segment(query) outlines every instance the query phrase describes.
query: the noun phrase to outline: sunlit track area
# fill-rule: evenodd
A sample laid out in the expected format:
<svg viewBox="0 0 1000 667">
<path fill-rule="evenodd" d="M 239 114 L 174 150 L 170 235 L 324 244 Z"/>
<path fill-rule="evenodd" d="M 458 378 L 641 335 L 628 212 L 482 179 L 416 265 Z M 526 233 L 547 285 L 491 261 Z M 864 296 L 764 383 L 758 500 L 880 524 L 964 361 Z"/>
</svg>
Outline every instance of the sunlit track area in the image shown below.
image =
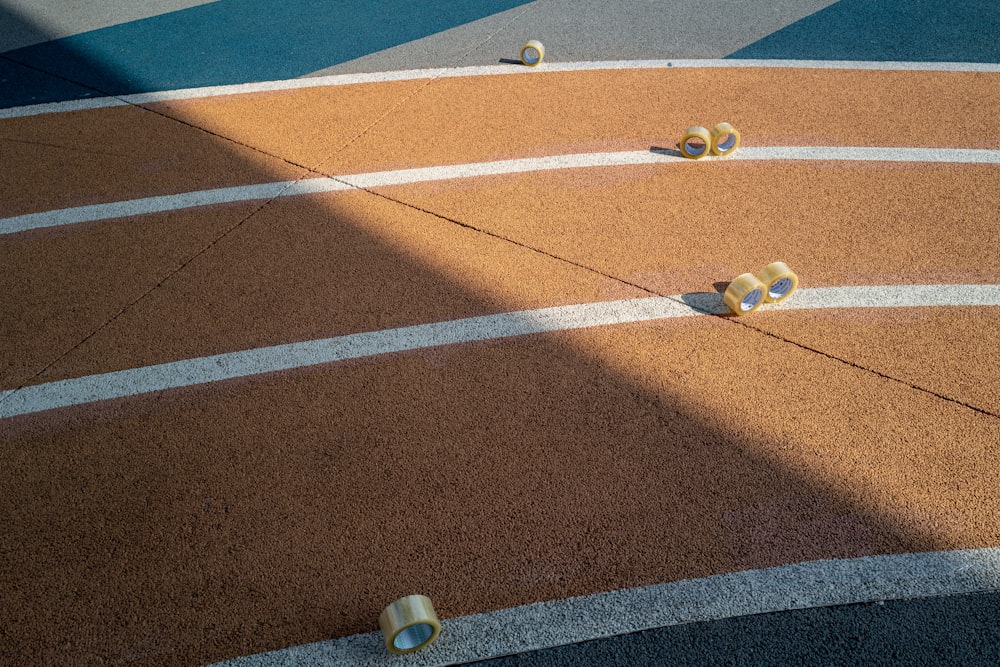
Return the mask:
<svg viewBox="0 0 1000 667">
<path fill-rule="evenodd" d="M 624 3 L 615 11 L 592 2 L 472 0 L 342 4 L 159 0 L 144 8 L 0 0 L 0 477 L 0 665 L 313 665 L 994 664 L 1000 661 L 1000 62 L 995 3 L 801 0 L 784 3 Z M 895 27 L 876 47 L 857 26 Z M 689 154 L 688 136 L 705 136 L 705 157 Z M 712 149 L 726 135 L 732 153 Z"/>
</svg>

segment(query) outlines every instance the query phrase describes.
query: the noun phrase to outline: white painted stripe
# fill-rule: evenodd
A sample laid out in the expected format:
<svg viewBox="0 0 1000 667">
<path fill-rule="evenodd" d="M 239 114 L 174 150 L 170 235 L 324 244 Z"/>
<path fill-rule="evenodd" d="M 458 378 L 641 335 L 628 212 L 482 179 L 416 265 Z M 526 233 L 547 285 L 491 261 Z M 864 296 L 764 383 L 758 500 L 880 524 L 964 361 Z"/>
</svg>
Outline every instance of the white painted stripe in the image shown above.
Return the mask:
<svg viewBox="0 0 1000 667">
<path fill-rule="evenodd" d="M 517 65 L 496 65 L 453 68 L 437 68 L 324 76 L 142 93 L 115 97 L 105 97 L 0 109 L 0 119 L 96 109 L 135 104 L 143 104 L 231 95 L 290 90 L 314 87 L 326 87 L 443 78 L 509 75 L 537 75 L 543 73 L 576 72 L 607 70 L 710 68 L 782 68 L 889 71 L 967 72 L 1000 73 L 1000 64 L 988 63 L 774 60 L 757 59 L 735 60 L 661 59 L 657 60 L 605 61 L 552 63 L 530 68 Z"/>
<path fill-rule="evenodd" d="M 381 633 L 373 632 L 215 663 L 217 667 L 299 667 L 310 665 L 365 667 L 390 667 L 404 663 L 409 667 L 434 667 L 487 659 L 687 623 L 712 621 L 757 614 L 891 600 L 1000 591 L 1000 548 L 976 549 L 818 561 L 714 576 L 541 603 L 444 620 L 439 640 L 424 650 L 401 659 L 385 650 Z"/>
<path fill-rule="evenodd" d="M 0 120 L 58 113 L 65 113 L 77 111 L 83 111 L 123 106 L 127 106 L 128 102 L 123 99 L 114 97 L 100 97 L 87 99 L 66 101 L 0 109 Z"/>
<path fill-rule="evenodd" d="M 719 293 L 695 293 L 679 295 L 563 306 L 474 317 L 233 352 L 46 383 L 0 392 L 0 419 L 59 408 L 354 359 L 455 344 L 662 319 L 728 313 Z M 795 297 L 781 304 L 766 306 L 762 309 L 789 310 L 825 308 L 854 308 L 952 306 L 1000 306 L 1000 285 L 914 285 L 910 286 L 804 288 L 797 290 Z"/>
<path fill-rule="evenodd" d="M 650 164 L 704 164 L 721 160 L 756 160 L 873 161 L 984 164 L 1000 164 L 1000 150 L 948 148 L 809 147 L 786 146 L 782 147 L 746 147 L 728 157 L 709 157 L 696 161 L 683 158 L 677 151 L 663 150 L 576 154 L 366 173 L 327 178 L 315 178 L 208 190 L 34 213 L 0 219 L 0 236 L 35 229 L 176 210 L 200 206 L 360 188 L 364 188 L 561 169 L 604 168 Z"/>
<path fill-rule="evenodd" d="M 0 218 L 0 235 L 15 233 L 36 229 L 172 211 L 203 206 L 268 199 L 281 196 L 288 196 L 351 189 L 346 183 L 326 178 L 296 180 L 199 191 L 63 209 L 4 218 Z"/>
<path fill-rule="evenodd" d="M 784 147 L 745 147 L 726 157 L 711 157 L 702 159 L 717 160 L 737 159 L 742 160 L 803 160 L 826 161 L 873 161 L 896 162 L 953 163 L 978 164 L 1000 164 L 1000 150 L 951 148 L 893 148 L 871 147 L 825 147 L 788 146 Z"/>
</svg>

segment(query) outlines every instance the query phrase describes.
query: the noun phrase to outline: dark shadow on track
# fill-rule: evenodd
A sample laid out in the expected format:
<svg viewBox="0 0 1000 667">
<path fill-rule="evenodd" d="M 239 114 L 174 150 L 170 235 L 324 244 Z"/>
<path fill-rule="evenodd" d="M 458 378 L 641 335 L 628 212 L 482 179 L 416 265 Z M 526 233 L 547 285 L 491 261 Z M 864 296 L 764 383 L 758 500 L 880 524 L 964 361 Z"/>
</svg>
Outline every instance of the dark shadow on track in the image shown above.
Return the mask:
<svg viewBox="0 0 1000 667">
<path fill-rule="evenodd" d="M 650 152 L 652 153 L 671 156 L 674 157 L 684 157 L 679 148 L 679 144 L 675 144 L 675 148 L 668 148 L 653 146 L 650 148 Z"/>
<path fill-rule="evenodd" d="M 5 37 L 18 43 L 35 42 L 40 44 L 0 53 L 0 108 L 36 104 L 69 99 L 82 99 L 107 95 L 106 91 L 82 85 L 54 72 L 59 70 L 46 70 L 46 62 L 24 63 L 8 56 L 33 49 L 47 48 L 50 56 L 60 62 L 74 62 L 94 73 L 94 79 L 110 82 L 116 82 L 116 74 L 77 50 L 64 47 L 58 42 L 47 41 L 47 35 L 27 18 L 14 10 L 0 5 L 0 37 Z M 119 82 L 110 87 L 120 87 Z"/>
<path fill-rule="evenodd" d="M 714 292 L 698 292 L 694 293 L 686 293 L 681 295 L 682 302 L 703 313 L 714 315 L 721 315 L 725 316 L 733 314 L 725 304 L 720 293 Z"/>
<path fill-rule="evenodd" d="M 6 6 L 0 0 L 0 53 L 16 48 L 48 41 L 51 37 L 31 21 L 18 12 Z"/>
</svg>

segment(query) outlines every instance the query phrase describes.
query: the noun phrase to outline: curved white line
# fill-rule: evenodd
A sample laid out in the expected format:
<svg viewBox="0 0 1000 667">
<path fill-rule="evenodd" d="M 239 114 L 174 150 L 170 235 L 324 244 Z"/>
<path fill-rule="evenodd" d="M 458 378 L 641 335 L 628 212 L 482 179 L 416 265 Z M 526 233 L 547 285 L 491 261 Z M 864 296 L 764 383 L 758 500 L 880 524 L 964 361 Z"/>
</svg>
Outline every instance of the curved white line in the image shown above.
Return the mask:
<svg viewBox="0 0 1000 667">
<path fill-rule="evenodd" d="M 0 392 L 0 418 L 7 418 L 59 408 L 342 361 L 426 348 L 527 335 L 670 318 L 725 314 L 729 311 L 718 293 L 695 293 L 664 297 L 654 297 L 563 306 L 474 317 L 233 352 L 40 384 Z M 780 311 L 825 308 L 980 306 L 1000 306 L 1000 285 L 927 285 L 838 287 L 799 289 L 790 301 L 762 308 Z"/>
<path fill-rule="evenodd" d="M 438 641 L 404 661 L 385 650 L 381 633 L 373 632 L 219 662 L 214 667 L 302 667 L 308 665 L 386 667 L 405 663 L 410 667 L 433 667 L 476 661 L 664 627 L 757 614 L 909 598 L 964 594 L 1000 590 L 1000 547 L 819 561 L 714 576 L 547 602 L 444 620 Z"/>
<path fill-rule="evenodd" d="M 1000 150 L 948 148 L 813 147 L 804 146 L 746 147 L 727 157 L 708 157 L 697 161 L 683 158 L 677 151 L 663 149 L 601 153 L 575 154 L 365 173 L 328 178 L 324 177 L 223 188 L 32 213 L 0 219 L 0 236 L 35 229 L 179 210 L 194 207 L 361 188 L 368 188 L 435 181 L 562 169 L 629 166 L 649 164 L 703 164 L 720 160 L 776 161 L 781 160 L 915 162 L 926 163 L 1000 164 Z"/>
<path fill-rule="evenodd" d="M 749 59 L 744 60 L 708 59 L 703 60 L 691 59 L 665 60 L 647 60 L 550 63 L 530 68 L 517 65 L 500 65 L 438 68 L 324 76 L 143 93 L 112 97 L 105 97 L 0 109 L 1 119 L 189 99 L 316 87 L 324 87 L 441 78 L 468 77 L 610 70 L 689 68 L 784 68 L 889 71 L 972 72 L 989 73 L 1000 72 L 1000 64 L 981 63 L 779 60 Z"/>
</svg>

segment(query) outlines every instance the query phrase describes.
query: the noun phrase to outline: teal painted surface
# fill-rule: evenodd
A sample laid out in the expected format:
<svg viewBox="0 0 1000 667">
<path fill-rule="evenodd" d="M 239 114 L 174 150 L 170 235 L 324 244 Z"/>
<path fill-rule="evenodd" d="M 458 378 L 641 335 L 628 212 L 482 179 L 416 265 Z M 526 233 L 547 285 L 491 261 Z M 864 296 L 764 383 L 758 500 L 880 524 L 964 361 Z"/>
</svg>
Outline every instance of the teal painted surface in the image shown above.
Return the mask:
<svg viewBox="0 0 1000 667">
<path fill-rule="evenodd" d="M 521 0 L 227 0 L 221 1 L 14 50 L 0 54 L 0 108 L 89 97 L 293 78 L 430 35 L 528 3 Z"/>
<path fill-rule="evenodd" d="M 1000 0 L 842 0 L 731 54 L 728 58 L 751 59 L 783 59 L 1000 63 Z"/>
</svg>

